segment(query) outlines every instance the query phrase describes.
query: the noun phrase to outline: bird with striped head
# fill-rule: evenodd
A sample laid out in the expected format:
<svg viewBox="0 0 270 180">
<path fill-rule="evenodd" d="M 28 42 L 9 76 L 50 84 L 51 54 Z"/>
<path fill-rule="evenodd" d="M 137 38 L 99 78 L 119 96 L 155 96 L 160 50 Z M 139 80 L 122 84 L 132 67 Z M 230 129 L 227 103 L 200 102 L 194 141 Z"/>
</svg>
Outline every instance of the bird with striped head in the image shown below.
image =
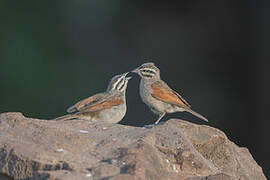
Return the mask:
<svg viewBox="0 0 270 180">
<path fill-rule="evenodd" d="M 183 97 L 169 87 L 166 82 L 163 81 L 160 76 L 160 71 L 158 67 L 152 62 L 148 62 L 143 64 L 131 72 L 137 73 L 141 77 L 140 86 L 140 95 L 142 100 L 153 112 L 159 116 L 155 124 L 158 124 L 160 120 L 164 117 L 164 115 L 168 113 L 181 112 L 185 111 L 190 113 L 196 116 L 205 121 L 209 121 L 207 119 L 198 113 L 192 110 L 191 107 Z"/>
<path fill-rule="evenodd" d="M 78 102 L 74 105 L 67 109 L 68 114 L 54 119 L 55 120 L 64 120 L 79 119 L 93 121 L 99 121 L 111 123 L 117 123 L 122 120 L 126 113 L 126 92 L 128 81 L 132 78 L 127 76 L 128 73 L 122 73 L 124 74 L 117 75 L 112 78 L 105 92 L 96 94 L 92 96 Z"/>
</svg>

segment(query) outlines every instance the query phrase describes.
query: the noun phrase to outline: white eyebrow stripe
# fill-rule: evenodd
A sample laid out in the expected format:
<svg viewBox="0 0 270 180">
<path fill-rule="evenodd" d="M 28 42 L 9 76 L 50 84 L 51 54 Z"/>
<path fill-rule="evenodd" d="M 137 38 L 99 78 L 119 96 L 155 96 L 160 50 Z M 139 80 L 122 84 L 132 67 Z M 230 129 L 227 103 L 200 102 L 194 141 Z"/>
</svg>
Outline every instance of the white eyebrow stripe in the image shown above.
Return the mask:
<svg viewBox="0 0 270 180">
<path fill-rule="evenodd" d="M 142 72 L 144 70 L 154 72 L 152 73 L 156 73 L 156 70 L 151 68 L 141 68 Z"/>
<path fill-rule="evenodd" d="M 155 76 L 155 74 L 147 72 L 142 72 L 140 73 L 144 76 L 148 76 L 153 77 Z"/>
<path fill-rule="evenodd" d="M 112 88 L 112 90 L 114 90 L 119 82 L 124 78 L 120 77 L 119 77 L 115 83 L 113 83 Z"/>
<path fill-rule="evenodd" d="M 120 82 L 118 83 L 117 84 L 117 88 L 116 86 L 117 90 L 120 90 L 123 86 L 125 82 L 126 81 L 122 78 Z"/>
<path fill-rule="evenodd" d="M 121 86 L 117 89 L 120 91 L 121 91 L 125 90 L 128 82 L 128 80 L 124 79 L 123 83 L 121 83 Z"/>
</svg>

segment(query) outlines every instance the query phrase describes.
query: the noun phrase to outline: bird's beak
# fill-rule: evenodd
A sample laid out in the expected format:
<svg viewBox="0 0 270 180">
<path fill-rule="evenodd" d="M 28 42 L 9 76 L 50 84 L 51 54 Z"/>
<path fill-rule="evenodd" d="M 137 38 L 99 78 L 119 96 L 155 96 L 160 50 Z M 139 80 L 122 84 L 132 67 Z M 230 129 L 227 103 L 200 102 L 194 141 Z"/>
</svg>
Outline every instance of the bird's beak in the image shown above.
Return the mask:
<svg viewBox="0 0 270 180">
<path fill-rule="evenodd" d="M 130 73 L 128 72 L 127 72 L 122 75 L 125 77 Z"/>
<path fill-rule="evenodd" d="M 137 73 L 139 72 L 139 69 L 137 68 L 133 70 L 130 72 Z"/>
<path fill-rule="evenodd" d="M 131 77 L 126 77 L 126 80 L 129 80 L 133 77 L 129 76 Z"/>
<path fill-rule="evenodd" d="M 127 72 L 123 74 L 126 80 L 129 80 L 133 77 L 129 76 L 131 77 L 125 77 L 131 72 Z"/>
</svg>

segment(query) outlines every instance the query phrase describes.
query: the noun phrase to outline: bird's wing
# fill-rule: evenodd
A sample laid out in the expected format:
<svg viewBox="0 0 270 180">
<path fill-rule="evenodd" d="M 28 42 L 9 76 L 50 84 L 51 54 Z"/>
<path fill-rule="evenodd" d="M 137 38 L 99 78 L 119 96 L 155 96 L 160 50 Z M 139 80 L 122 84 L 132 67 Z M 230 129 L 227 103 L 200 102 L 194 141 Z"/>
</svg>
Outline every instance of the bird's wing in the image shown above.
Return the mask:
<svg viewBox="0 0 270 180">
<path fill-rule="evenodd" d="M 174 94 L 176 94 L 184 103 L 186 105 L 190 108 L 191 108 L 191 106 L 180 94 L 175 91 L 172 90 Z"/>
<path fill-rule="evenodd" d="M 72 113 L 77 111 L 81 111 L 84 108 L 88 106 L 96 104 L 98 102 L 104 98 L 105 98 L 106 95 L 103 93 L 98 93 L 100 94 L 96 94 L 92 96 L 78 102 L 74 105 L 68 108 L 67 111 L 68 113 Z"/>
<path fill-rule="evenodd" d="M 80 111 L 85 112 L 89 112 L 100 111 L 100 110 L 112 108 L 113 106 L 117 106 L 125 103 L 125 100 L 124 102 L 123 98 L 116 96 L 107 96 L 106 98 L 102 98 L 102 99 L 93 104 L 89 104 L 89 105 L 83 107 Z"/>
<path fill-rule="evenodd" d="M 172 104 L 182 107 L 191 107 L 179 94 L 171 89 L 165 82 L 161 81 L 157 81 L 151 85 L 152 89 L 152 95 L 155 99 L 156 98 L 161 101 Z"/>
</svg>

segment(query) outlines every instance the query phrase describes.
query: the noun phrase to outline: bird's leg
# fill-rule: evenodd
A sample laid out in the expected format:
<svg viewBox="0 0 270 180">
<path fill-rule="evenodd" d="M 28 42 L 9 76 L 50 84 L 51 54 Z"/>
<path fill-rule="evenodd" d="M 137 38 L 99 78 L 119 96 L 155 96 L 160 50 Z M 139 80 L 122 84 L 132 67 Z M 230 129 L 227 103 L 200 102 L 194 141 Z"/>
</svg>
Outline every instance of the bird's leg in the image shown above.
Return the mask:
<svg viewBox="0 0 270 180">
<path fill-rule="evenodd" d="M 165 112 L 161 114 L 158 119 L 155 123 L 156 124 L 158 124 L 161 119 L 163 118 L 166 113 Z"/>
</svg>

